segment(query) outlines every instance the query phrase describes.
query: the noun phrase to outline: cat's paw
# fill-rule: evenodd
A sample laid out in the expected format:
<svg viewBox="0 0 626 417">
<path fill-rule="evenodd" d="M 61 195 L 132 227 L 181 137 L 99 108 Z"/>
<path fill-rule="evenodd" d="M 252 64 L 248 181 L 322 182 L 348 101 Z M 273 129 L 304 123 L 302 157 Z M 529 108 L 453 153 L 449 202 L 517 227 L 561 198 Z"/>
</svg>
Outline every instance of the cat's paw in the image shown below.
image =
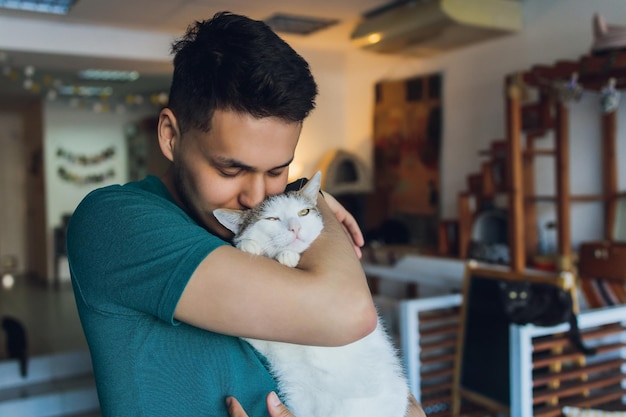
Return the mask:
<svg viewBox="0 0 626 417">
<path fill-rule="evenodd" d="M 292 267 L 296 267 L 300 259 L 300 255 L 298 253 L 291 251 L 283 251 L 277 255 L 276 260 L 280 263 L 287 266 Z"/>
<path fill-rule="evenodd" d="M 248 253 L 256 255 L 262 255 L 263 253 L 262 247 L 256 242 L 252 240 L 243 240 L 239 242 L 238 247 L 241 250 Z"/>
</svg>

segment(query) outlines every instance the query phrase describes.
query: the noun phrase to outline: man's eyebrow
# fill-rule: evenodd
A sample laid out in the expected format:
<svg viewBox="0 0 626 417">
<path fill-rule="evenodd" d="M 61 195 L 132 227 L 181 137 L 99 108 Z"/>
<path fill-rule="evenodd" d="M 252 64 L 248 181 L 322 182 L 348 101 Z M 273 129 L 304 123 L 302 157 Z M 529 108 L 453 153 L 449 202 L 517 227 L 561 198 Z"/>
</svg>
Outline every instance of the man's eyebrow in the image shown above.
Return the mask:
<svg viewBox="0 0 626 417">
<path fill-rule="evenodd" d="M 284 164 L 277 166 L 271 169 L 279 169 L 284 168 L 288 166 L 293 162 L 293 158 L 292 157 L 289 161 Z"/>
<path fill-rule="evenodd" d="M 237 160 L 231 158 L 227 158 L 217 157 L 213 159 L 214 164 L 219 166 L 222 167 L 229 167 L 247 169 L 252 169 L 252 167 Z"/>
<path fill-rule="evenodd" d="M 252 171 L 256 170 L 255 168 L 242 162 L 235 159 L 229 158 L 224 158 L 218 157 L 213 160 L 215 164 L 221 167 L 238 168 Z M 293 161 L 293 157 L 288 161 L 281 165 L 271 168 L 270 171 L 272 170 L 284 168 L 290 165 Z"/>
</svg>

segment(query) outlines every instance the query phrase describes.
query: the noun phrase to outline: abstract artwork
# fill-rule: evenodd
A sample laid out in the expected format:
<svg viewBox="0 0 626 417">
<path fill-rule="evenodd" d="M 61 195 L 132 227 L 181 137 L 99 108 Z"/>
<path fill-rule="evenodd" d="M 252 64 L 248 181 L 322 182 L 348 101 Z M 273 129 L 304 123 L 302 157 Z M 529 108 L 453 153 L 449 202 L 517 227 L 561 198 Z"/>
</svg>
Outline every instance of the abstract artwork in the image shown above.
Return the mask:
<svg viewBox="0 0 626 417">
<path fill-rule="evenodd" d="M 375 193 L 379 206 L 374 210 L 380 222 L 391 218 L 403 220 L 409 229 L 414 243 L 435 243 L 437 223 L 439 211 L 439 165 L 442 136 L 442 74 L 433 74 L 402 80 L 379 82 L 376 86 L 376 100 L 374 118 Z"/>
</svg>

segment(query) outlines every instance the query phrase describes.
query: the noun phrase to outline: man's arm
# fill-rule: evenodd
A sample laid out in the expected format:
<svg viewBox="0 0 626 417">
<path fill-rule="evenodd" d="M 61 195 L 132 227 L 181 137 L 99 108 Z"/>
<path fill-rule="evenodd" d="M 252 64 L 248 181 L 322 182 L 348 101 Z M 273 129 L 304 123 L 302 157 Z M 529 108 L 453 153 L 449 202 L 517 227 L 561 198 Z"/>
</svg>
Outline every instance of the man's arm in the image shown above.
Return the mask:
<svg viewBox="0 0 626 417">
<path fill-rule="evenodd" d="M 195 271 L 181 297 L 175 313 L 177 319 L 205 329 L 230 335 L 311 345 L 332 346 L 344 345 L 362 338 L 375 328 L 377 320 L 376 312 L 362 268 L 351 241 L 346 234 L 342 225 L 324 199 L 320 196 L 317 203 L 326 225 L 321 235 L 303 255 L 297 268 L 288 268 L 271 259 L 248 254 L 229 246 L 220 247 L 207 256 Z"/>
<path fill-rule="evenodd" d="M 337 219 L 341 224 L 349 238 L 352 242 L 354 250 L 360 260 L 362 255 L 361 248 L 364 244 L 364 238 L 356 220 L 330 193 L 322 192 L 325 200 Z"/>
</svg>

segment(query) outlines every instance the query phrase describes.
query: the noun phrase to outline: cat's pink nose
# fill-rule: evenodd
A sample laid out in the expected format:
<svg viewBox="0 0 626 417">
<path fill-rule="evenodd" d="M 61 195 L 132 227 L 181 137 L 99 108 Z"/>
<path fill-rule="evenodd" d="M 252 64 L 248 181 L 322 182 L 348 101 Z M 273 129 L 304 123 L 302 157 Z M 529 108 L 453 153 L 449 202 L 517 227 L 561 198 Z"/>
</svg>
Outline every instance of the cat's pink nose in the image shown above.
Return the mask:
<svg viewBox="0 0 626 417">
<path fill-rule="evenodd" d="M 290 222 L 289 226 L 289 230 L 295 234 L 297 238 L 299 232 L 301 228 L 301 225 L 296 222 Z"/>
</svg>

